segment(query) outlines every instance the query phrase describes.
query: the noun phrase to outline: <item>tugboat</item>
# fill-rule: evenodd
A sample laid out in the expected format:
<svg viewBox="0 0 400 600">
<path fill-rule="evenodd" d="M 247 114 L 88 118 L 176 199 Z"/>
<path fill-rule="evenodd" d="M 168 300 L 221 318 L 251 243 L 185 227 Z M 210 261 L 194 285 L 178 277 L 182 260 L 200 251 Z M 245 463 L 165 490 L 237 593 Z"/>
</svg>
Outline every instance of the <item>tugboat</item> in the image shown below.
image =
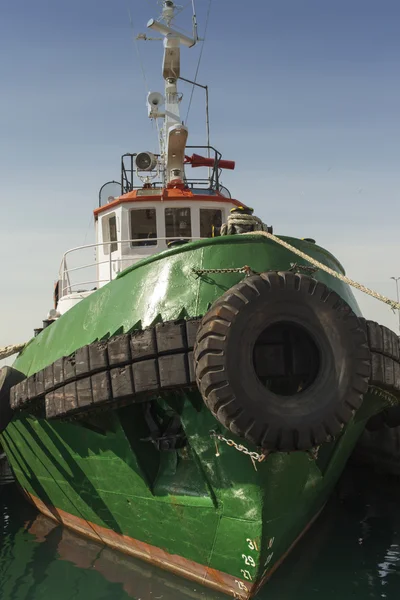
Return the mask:
<svg viewBox="0 0 400 600">
<path fill-rule="evenodd" d="M 96 244 L 65 252 L 49 317 L 9 367 L 2 371 L 0 382 L 1 441 L 20 488 L 42 513 L 90 538 L 237 598 L 252 598 L 323 509 L 368 419 L 387 408 L 400 392 L 399 339 L 393 332 L 363 319 L 340 262 L 313 240 L 278 236 L 220 183 L 221 170 L 235 167 L 210 145 L 197 149 L 187 145 L 188 131 L 179 114 L 180 45 L 191 47 L 198 41 L 173 29 L 177 8 L 171 0 L 163 1 L 162 17 L 147 24 L 164 36 L 164 93 L 151 92 L 147 99 L 149 118 L 163 122 L 159 155 L 143 151 L 122 156 L 120 195 L 110 195 L 110 185 L 102 186 L 99 205 L 95 210 Z M 207 178 L 189 179 L 184 167 L 207 170 Z M 95 264 L 88 263 L 84 253 L 95 250 Z"/>
</svg>

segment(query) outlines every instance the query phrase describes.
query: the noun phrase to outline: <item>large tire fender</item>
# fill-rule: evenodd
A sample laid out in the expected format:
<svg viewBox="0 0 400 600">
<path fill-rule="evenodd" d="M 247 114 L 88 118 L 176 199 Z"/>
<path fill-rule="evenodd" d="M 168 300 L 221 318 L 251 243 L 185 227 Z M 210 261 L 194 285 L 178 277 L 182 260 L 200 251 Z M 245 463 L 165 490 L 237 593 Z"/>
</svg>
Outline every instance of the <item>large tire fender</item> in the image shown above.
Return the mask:
<svg viewBox="0 0 400 600">
<path fill-rule="evenodd" d="M 245 278 L 220 297 L 202 319 L 197 335 L 194 355 L 197 384 L 206 405 L 222 425 L 234 433 L 263 448 L 287 451 L 312 448 L 337 436 L 359 407 L 368 388 L 371 366 L 365 328 L 346 302 L 336 293 L 315 279 L 306 275 L 289 272 L 269 272 Z M 298 393 L 290 391 L 282 395 L 273 392 L 266 383 L 269 371 L 279 376 L 279 369 L 296 372 L 296 364 L 308 362 L 311 370 L 315 368 L 310 384 Z M 294 330 L 294 337 L 289 337 L 289 343 L 270 343 L 276 332 L 288 339 L 279 329 Z M 257 361 L 260 352 L 266 359 L 260 363 L 267 377 L 262 379 Z M 303 345 L 298 347 L 295 340 L 301 338 Z"/>
</svg>

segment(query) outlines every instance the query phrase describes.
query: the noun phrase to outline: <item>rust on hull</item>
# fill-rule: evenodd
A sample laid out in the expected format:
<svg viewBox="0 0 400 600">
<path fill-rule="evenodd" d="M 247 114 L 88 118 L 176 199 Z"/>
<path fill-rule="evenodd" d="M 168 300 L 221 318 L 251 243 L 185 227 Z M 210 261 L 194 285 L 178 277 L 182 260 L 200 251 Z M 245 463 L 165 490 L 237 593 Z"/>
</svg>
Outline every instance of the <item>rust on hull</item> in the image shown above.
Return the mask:
<svg viewBox="0 0 400 600">
<path fill-rule="evenodd" d="M 238 582 L 242 582 L 245 587 L 249 583 L 233 576 L 200 564 L 177 555 L 172 555 L 159 548 L 95 524 L 70 514 L 53 506 L 48 506 L 35 496 L 24 490 L 28 498 L 37 508 L 44 515 L 88 538 L 98 541 L 110 547 L 148 562 L 206 586 L 230 595 L 239 600 L 246 600 L 252 596 L 251 590 L 246 591 L 238 589 Z"/>
<path fill-rule="evenodd" d="M 117 550 L 145 561 L 176 574 L 197 582 L 205 586 L 227 594 L 239 600 L 247 600 L 253 597 L 269 579 L 320 515 L 324 507 L 320 509 L 273 567 L 267 571 L 259 582 L 248 588 L 249 582 L 239 578 L 176 555 L 171 554 L 157 547 L 144 542 L 116 532 L 75 516 L 53 506 L 48 505 L 32 494 L 23 490 L 29 501 L 34 504 L 41 513 L 77 533 Z"/>
</svg>

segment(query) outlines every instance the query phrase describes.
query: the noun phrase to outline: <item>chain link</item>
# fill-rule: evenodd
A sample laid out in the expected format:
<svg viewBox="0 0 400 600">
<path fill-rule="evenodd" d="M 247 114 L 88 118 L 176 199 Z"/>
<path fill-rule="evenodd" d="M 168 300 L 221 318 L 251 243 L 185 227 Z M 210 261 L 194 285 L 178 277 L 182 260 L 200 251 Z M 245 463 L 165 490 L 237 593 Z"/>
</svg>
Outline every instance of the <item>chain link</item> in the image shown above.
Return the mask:
<svg viewBox="0 0 400 600">
<path fill-rule="evenodd" d="M 244 454 L 249 456 L 253 461 L 262 462 L 265 460 L 269 453 L 267 452 L 260 454 L 257 452 L 248 450 L 245 446 L 236 443 L 234 440 L 225 438 L 222 434 L 219 434 L 214 431 L 213 430 L 210 434 L 212 438 L 225 442 L 228 446 L 233 447 L 240 452 L 244 453 Z M 218 448 L 216 456 L 219 456 Z"/>
<path fill-rule="evenodd" d="M 246 266 L 236 268 L 216 269 L 192 269 L 195 274 L 200 275 L 207 273 L 223 274 L 228 273 L 245 273 L 246 275 L 250 275 L 255 273 L 249 266 L 245 265 Z"/>
<path fill-rule="evenodd" d="M 309 451 L 308 449 L 308 454 L 310 459 L 315 461 L 318 460 L 320 446 L 317 446 L 313 448 L 312 447 Z"/>
<path fill-rule="evenodd" d="M 376 386 L 369 386 L 368 393 L 377 396 L 387 402 L 388 406 L 391 407 L 395 406 L 399 406 L 400 402 L 398 398 L 397 398 L 392 394 L 386 390 L 382 390 L 381 388 L 377 388 Z"/>
<path fill-rule="evenodd" d="M 234 440 L 225 438 L 222 434 L 218 434 L 213 430 L 210 435 L 214 438 L 224 442 L 229 446 L 232 447 L 250 457 L 255 468 L 255 462 L 263 462 L 267 458 L 271 451 L 266 451 L 260 454 L 254 451 L 253 452 L 249 450 L 244 446 L 240 444 L 237 444 Z M 307 452 L 312 460 L 317 460 L 318 458 L 320 446 L 311 449 Z M 216 457 L 221 456 L 216 445 L 217 450 Z"/>
<path fill-rule="evenodd" d="M 313 266 L 308 266 L 296 263 L 290 263 L 290 267 L 289 271 L 296 272 L 294 273 L 300 272 L 302 271 L 306 273 L 313 274 L 317 271 L 318 271 L 318 268 Z"/>
</svg>

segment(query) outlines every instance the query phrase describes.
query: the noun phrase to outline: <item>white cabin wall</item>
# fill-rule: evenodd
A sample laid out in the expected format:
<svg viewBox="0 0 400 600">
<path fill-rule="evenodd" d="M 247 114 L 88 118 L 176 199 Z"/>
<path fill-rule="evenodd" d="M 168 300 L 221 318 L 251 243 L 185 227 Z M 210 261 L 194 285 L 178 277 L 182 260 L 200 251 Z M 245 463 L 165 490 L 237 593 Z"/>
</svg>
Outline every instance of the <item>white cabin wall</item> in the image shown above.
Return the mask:
<svg viewBox="0 0 400 600">
<path fill-rule="evenodd" d="M 97 282 L 99 279 L 99 263 L 98 265 L 99 259 L 99 248 L 97 245 L 95 248 L 95 254 L 96 268 L 96 272 Z M 99 231 L 100 229 L 99 224 L 99 220 L 95 218 L 95 242 L 96 244 L 100 243 L 99 236 Z"/>
<path fill-rule="evenodd" d="M 131 240 L 130 228 L 130 224 L 129 205 L 121 205 L 121 240 Z M 128 241 L 121 244 L 121 270 L 126 268 L 132 264 L 130 261 L 131 253 L 131 245 Z"/>
<path fill-rule="evenodd" d="M 95 223 L 95 238 L 97 246 L 93 249 L 93 262 L 95 282 L 89 282 L 84 291 L 73 288 L 67 294 L 63 293 L 63 281 L 60 290 L 62 297 L 57 307 L 60 313 L 64 313 L 83 298 L 93 293 L 95 287 L 101 287 L 107 284 L 110 280 L 115 278 L 119 272 L 145 258 L 166 250 L 165 208 L 191 208 L 192 239 L 197 240 L 200 236 L 200 209 L 220 209 L 222 214 L 222 222 L 226 222 L 230 209 L 236 205 L 229 202 L 218 202 L 188 198 L 188 201 L 152 201 L 149 197 L 149 201 L 141 202 L 124 203 L 101 213 Z M 131 247 L 130 210 L 152 208 L 156 210 L 157 226 L 157 245 Z M 110 253 L 107 247 L 103 245 L 108 235 L 104 236 L 103 219 L 107 219 L 114 214 L 116 218 L 117 242 L 117 250 L 111 253 L 111 271 L 110 267 Z M 80 264 L 87 266 L 90 262 L 85 255 L 82 259 Z M 69 268 L 76 266 L 68 261 Z"/>
<path fill-rule="evenodd" d="M 117 206 L 104 213 L 102 213 L 98 220 L 97 235 L 97 240 L 98 278 L 98 287 L 104 286 L 110 279 L 114 279 L 121 269 L 121 238 L 122 206 Z M 104 244 L 109 240 L 108 227 L 103 226 L 114 214 L 116 218 L 117 244 L 117 249 L 111 252 L 111 244 Z"/>
<path fill-rule="evenodd" d="M 167 246 L 166 242 L 165 213 L 165 208 L 191 208 L 191 216 L 192 236 L 194 240 L 200 238 L 200 209 L 219 209 L 222 213 L 222 222 L 225 222 L 230 210 L 234 205 L 226 202 L 211 202 L 195 200 L 189 197 L 187 202 L 180 200 L 172 201 L 156 201 L 124 203 L 100 215 L 96 227 L 96 238 L 98 245 L 97 255 L 99 263 L 105 263 L 98 265 L 99 288 L 106 284 L 110 277 L 109 253 L 106 247 L 101 245 L 106 241 L 103 234 L 103 218 L 107 219 L 115 212 L 116 218 L 118 241 L 118 250 L 112 253 L 111 275 L 114 279 L 119 272 L 145 258 L 166 250 Z M 157 229 L 157 235 L 158 241 L 157 245 L 147 247 L 143 246 L 132 247 L 130 242 L 131 238 L 130 215 L 132 209 L 156 209 Z"/>
</svg>

